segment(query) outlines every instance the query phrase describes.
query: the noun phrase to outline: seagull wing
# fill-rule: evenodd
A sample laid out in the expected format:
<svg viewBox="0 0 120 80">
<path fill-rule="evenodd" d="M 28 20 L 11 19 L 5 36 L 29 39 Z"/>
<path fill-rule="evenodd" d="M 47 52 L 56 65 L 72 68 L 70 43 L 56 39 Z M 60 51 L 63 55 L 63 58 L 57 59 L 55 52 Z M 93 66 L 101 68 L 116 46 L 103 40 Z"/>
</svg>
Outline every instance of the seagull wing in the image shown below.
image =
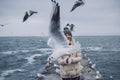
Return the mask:
<svg viewBox="0 0 120 80">
<path fill-rule="evenodd" d="M 76 2 L 73 6 L 71 10 L 71 12 L 77 8 L 79 6 L 83 5 L 84 3 L 82 0 L 80 1 L 76 1 Z"/>
<path fill-rule="evenodd" d="M 29 11 L 30 15 L 28 16 L 32 16 L 34 14 L 38 13 L 38 12 L 30 10 Z"/>
<path fill-rule="evenodd" d="M 60 5 L 59 7 L 58 3 L 53 2 L 53 11 L 50 23 L 49 32 L 50 30 L 50 35 L 54 40 L 57 44 L 58 45 L 62 46 L 63 47 L 67 45 L 67 41 L 65 37 L 62 33 L 61 29 L 60 28 Z"/>
<path fill-rule="evenodd" d="M 69 26 L 69 22 L 68 24 L 65 25 L 68 26 Z"/>
<path fill-rule="evenodd" d="M 73 32 L 74 24 L 71 24 L 70 28 L 71 32 L 72 30 Z"/>
<path fill-rule="evenodd" d="M 29 17 L 28 12 L 26 12 L 24 18 L 23 17 L 23 22 L 25 22 L 28 18 Z"/>
</svg>

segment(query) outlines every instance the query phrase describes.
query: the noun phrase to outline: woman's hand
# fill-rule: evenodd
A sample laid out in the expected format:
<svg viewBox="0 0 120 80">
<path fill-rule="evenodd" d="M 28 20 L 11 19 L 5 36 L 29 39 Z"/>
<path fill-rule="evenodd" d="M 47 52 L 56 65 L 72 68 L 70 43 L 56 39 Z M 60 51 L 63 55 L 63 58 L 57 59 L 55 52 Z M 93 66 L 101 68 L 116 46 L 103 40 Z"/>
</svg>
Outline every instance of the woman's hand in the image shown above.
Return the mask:
<svg viewBox="0 0 120 80">
<path fill-rule="evenodd" d="M 72 60 L 69 56 L 66 60 L 67 65 L 68 64 L 71 64 L 72 62 Z"/>
</svg>

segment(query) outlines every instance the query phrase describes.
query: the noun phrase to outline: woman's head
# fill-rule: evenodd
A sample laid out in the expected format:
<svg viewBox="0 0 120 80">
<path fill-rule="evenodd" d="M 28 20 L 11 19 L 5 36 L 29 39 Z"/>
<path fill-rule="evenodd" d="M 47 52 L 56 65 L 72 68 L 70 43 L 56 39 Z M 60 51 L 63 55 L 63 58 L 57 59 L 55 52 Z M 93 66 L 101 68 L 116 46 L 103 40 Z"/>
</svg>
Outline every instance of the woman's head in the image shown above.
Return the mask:
<svg viewBox="0 0 120 80">
<path fill-rule="evenodd" d="M 72 36 L 72 34 L 70 30 L 68 29 L 70 28 L 65 27 L 63 32 L 64 32 L 65 35 L 68 34 Z"/>
<path fill-rule="evenodd" d="M 70 42 L 72 38 L 73 37 L 69 34 L 65 34 L 66 37 Z"/>
<path fill-rule="evenodd" d="M 72 34 L 70 30 L 68 29 L 70 28 L 65 27 L 64 30 L 64 34 L 68 40 L 71 40 L 72 38 Z"/>
</svg>

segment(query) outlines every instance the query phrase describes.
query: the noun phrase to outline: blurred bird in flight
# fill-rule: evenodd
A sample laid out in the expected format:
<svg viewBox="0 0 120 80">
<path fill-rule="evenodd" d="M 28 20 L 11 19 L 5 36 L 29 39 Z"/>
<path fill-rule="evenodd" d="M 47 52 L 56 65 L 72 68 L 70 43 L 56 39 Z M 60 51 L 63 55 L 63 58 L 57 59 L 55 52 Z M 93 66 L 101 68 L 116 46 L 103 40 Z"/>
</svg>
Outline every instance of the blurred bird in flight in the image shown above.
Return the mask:
<svg viewBox="0 0 120 80">
<path fill-rule="evenodd" d="M 38 13 L 38 12 L 30 10 L 28 12 L 27 10 L 24 16 L 23 21 L 24 23 L 28 18 L 34 14 Z"/>
<path fill-rule="evenodd" d="M 73 6 L 71 10 L 71 12 L 76 9 L 76 8 L 85 4 L 86 3 L 82 0 L 80 0 L 76 1 L 76 2 Z"/>
</svg>

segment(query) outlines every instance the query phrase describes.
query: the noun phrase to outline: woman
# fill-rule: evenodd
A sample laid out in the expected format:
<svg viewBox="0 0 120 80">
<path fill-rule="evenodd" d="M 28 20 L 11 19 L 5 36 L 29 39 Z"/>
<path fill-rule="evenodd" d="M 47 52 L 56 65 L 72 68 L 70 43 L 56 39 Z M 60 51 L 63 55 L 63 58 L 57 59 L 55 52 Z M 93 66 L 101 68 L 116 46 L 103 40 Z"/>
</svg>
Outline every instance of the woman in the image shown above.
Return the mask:
<svg viewBox="0 0 120 80">
<path fill-rule="evenodd" d="M 62 56 L 58 58 L 58 61 L 57 59 L 59 66 L 60 64 L 60 74 L 62 78 L 62 80 L 80 80 L 80 76 L 82 67 L 80 61 L 82 57 L 81 54 L 80 50 L 77 51 L 73 53 L 71 53 L 68 55 Z M 75 44 L 73 38 L 72 40 L 72 35 L 70 30 L 68 28 L 64 28 L 64 33 L 68 41 L 68 45 L 70 45 L 67 47 L 71 47 L 75 45 L 73 44 Z"/>
</svg>

